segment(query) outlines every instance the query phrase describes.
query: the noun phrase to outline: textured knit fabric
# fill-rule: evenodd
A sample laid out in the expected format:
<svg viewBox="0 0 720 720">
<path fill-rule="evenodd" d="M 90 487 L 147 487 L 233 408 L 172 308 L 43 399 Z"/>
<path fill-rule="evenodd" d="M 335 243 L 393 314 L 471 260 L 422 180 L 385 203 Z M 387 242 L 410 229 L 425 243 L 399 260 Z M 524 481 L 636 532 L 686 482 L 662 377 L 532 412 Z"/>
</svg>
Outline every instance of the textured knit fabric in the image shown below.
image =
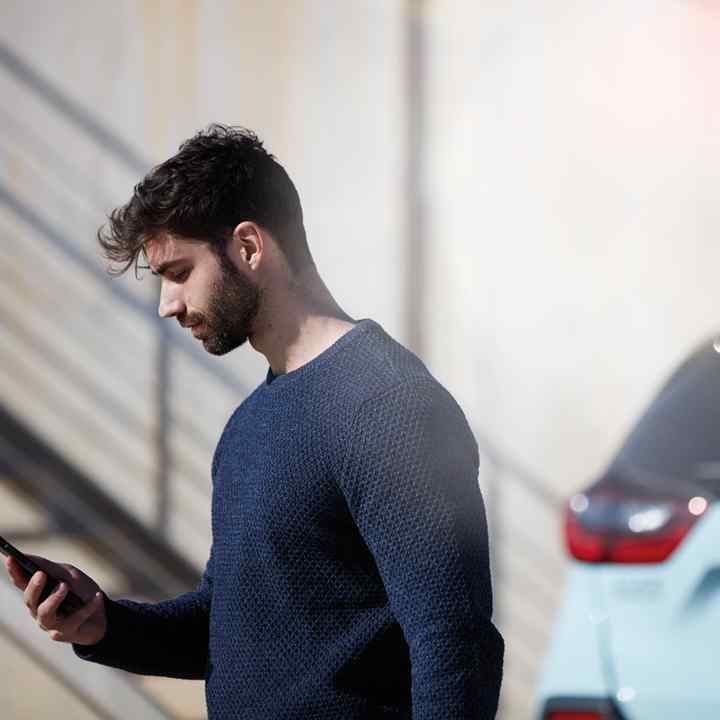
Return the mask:
<svg viewBox="0 0 720 720">
<path fill-rule="evenodd" d="M 502 675 L 504 642 L 491 621 L 492 598 L 485 513 L 479 488 L 477 446 L 461 409 L 415 355 L 390 338 L 376 322 L 363 319 L 324 352 L 295 371 L 275 376 L 270 369 L 264 382 L 236 409 L 226 426 L 213 457 L 212 550 L 198 589 L 158 604 L 106 599 L 109 632 L 97 646 L 73 646 L 78 657 L 142 674 L 205 679 L 209 720 L 336 720 L 396 718 L 419 720 L 494 719 Z"/>
</svg>

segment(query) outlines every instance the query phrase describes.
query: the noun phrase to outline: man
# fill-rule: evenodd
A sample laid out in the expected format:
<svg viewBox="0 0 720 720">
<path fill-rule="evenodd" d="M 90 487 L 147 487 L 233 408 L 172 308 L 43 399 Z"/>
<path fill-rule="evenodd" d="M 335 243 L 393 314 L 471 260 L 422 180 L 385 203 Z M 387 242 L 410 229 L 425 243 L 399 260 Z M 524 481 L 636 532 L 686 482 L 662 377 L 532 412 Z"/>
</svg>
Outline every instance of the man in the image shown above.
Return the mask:
<svg viewBox="0 0 720 720">
<path fill-rule="evenodd" d="M 136 673 L 205 680 L 209 720 L 335 720 L 397 718 L 428 720 L 495 717 L 502 672 L 504 642 L 491 621 L 492 597 L 484 507 L 477 481 L 478 449 L 461 409 L 416 356 L 389 337 L 374 320 L 352 320 L 337 304 L 318 274 L 307 245 L 299 199 L 290 178 L 251 131 L 215 124 L 184 143 L 177 154 L 147 174 L 125 206 L 115 210 L 98 237 L 107 257 L 127 269 L 142 256 L 161 279 L 159 315 L 178 319 L 212 354 L 223 355 L 246 342 L 268 359 L 267 377 L 231 415 L 213 456 L 212 549 L 197 590 L 157 604 L 110 599 L 80 570 L 43 561 L 45 569 L 60 574 L 81 597 L 94 599 L 68 618 L 55 613 L 63 598 L 62 590 L 38 605 L 45 574 L 37 573 L 28 584 L 12 561 L 5 563 L 32 614 L 53 639 L 70 643 L 78 657 Z"/>
</svg>

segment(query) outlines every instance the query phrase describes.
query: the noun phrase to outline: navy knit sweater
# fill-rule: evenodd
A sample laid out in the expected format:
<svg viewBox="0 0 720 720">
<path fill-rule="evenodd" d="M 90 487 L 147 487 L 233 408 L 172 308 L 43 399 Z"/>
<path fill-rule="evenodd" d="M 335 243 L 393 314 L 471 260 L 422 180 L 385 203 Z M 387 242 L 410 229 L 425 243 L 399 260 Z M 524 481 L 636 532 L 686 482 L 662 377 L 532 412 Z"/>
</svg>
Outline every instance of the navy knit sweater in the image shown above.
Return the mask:
<svg viewBox="0 0 720 720">
<path fill-rule="evenodd" d="M 72 645 L 78 657 L 136 673 L 205 680 L 209 720 L 337 720 L 395 718 L 418 720 L 494 719 L 501 681 L 504 642 L 491 621 L 492 597 L 485 512 L 479 487 L 477 446 L 460 408 L 415 355 L 390 338 L 376 322 L 365 318 L 315 359 L 295 370 L 277 377 L 269 369 L 265 381 L 231 414 L 213 458 L 212 549 L 201 583 L 195 591 L 155 604 L 105 598 L 109 631 L 95 646 Z"/>
</svg>

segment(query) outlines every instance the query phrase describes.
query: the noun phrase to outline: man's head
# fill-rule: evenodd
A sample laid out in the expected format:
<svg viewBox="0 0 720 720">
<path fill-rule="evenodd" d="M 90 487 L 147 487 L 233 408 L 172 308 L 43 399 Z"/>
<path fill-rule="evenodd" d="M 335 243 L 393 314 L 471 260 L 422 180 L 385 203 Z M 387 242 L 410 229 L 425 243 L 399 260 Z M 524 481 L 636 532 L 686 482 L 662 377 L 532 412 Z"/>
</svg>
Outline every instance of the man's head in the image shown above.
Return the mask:
<svg viewBox="0 0 720 720">
<path fill-rule="evenodd" d="M 261 282 L 253 277 L 266 250 L 263 246 L 262 233 L 253 223 L 245 222 L 238 225 L 244 235 L 235 234 L 241 250 L 238 255 L 233 243 L 228 252 L 214 252 L 209 244 L 189 241 L 161 233 L 147 241 L 144 251 L 153 273 L 162 277 L 158 311 L 161 317 L 175 317 L 183 327 L 192 328 L 193 335 L 202 341 L 206 350 L 213 354 L 222 355 L 242 345 L 253 332 L 253 324 L 259 312 L 263 290 Z"/>
<path fill-rule="evenodd" d="M 212 125 L 182 144 L 177 154 L 155 168 L 137 185 L 129 202 L 111 213 L 108 224 L 100 229 L 97 237 L 108 259 L 122 265 L 116 273 L 124 272 L 144 255 L 151 269 L 163 278 L 159 310 L 162 317 L 175 316 L 183 326 L 196 326 L 192 333 L 201 338 L 208 352 L 221 355 L 246 341 L 258 312 L 273 258 L 292 276 L 313 266 L 303 224 L 302 211 L 297 191 L 282 166 L 266 151 L 254 133 L 242 128 Z"/>
</svg>

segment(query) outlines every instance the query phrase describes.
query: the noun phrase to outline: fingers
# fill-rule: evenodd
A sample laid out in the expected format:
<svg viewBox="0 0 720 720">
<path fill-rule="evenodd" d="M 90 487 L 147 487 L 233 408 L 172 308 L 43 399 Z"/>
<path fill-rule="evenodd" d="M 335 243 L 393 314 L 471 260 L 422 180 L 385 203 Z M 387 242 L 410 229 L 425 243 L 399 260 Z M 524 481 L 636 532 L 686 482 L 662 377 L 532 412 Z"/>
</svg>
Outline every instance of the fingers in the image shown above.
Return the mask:
<svg viewBox="0 0 720 720">
<path fill-rule="evenodd" d="M 62 623 L 58 628 L 50 632 L 50 637 L 56 641 L 61 641 L 70 642 L 70 638 L 74 637 L 81 625 L 90 617 L 100 609 L 104 602 L 104 596 L 102 592 L 99 592 L 81 608 L 73 613 L 67 618 Z"/>
<path fill-rule="evenodd" d="M 67 594 L 68 588 L 67 584 L 63 582 L 37 607 L 36 615 L 36 619 L 40 628 L 47 631 L 56 628 L 61 620 L 57 615 L 57 611 Z"/>
<path fill-rule="evenodd" d="M 72 603 L 68 602 L 62 606 L 71 591 L 70 582 L 76 582 L 86 577 L 73 566 L 56 564 L 36 556 L 29 556 L 53 575 L 49 578 L 45 570 L 36 571 L 28 581 L 27 574 L 14 558 L 4 558 L 5 568 L 15 586 L 23 592 L 24 603 L 40 629 L 48 633 L 53 641 L 75 642 L 86 631 L 80 627 L 92 616 L 101 611 L 100 622 L 104 616 L 104 593 L 98 592 L 79 609 L 73 610 L 79 603 L 83 602 L 77 589 L 73 589 Z M 43 597 L 47 584 L 56 585 L 55 577 L 60 581 L 47 596 Z"/>
<path fill-rule="evenodd" d="M 13 577 L 12 566 L 13 568 L 12 558 L 6 555 L 3 560 L 6 571 L 10 578 L 14 583 Z"/>
<path fill-rule="evenodd" d="M 37 571 L 30 579 L 24 591 L 24 602 L 33 617 L 37 618 L 38 605 L 41 594 L 47 580 L 47 576 L 41 571 Z"/>
<path fill-rule="evenodd" d="M 11 557 L 5 557 L 4 560 L 6 569 L 14 586 L 23 591 L 24 591 L 28 583 L 27 575 L 20 567 L 16 560 Z"/>
</svg>

